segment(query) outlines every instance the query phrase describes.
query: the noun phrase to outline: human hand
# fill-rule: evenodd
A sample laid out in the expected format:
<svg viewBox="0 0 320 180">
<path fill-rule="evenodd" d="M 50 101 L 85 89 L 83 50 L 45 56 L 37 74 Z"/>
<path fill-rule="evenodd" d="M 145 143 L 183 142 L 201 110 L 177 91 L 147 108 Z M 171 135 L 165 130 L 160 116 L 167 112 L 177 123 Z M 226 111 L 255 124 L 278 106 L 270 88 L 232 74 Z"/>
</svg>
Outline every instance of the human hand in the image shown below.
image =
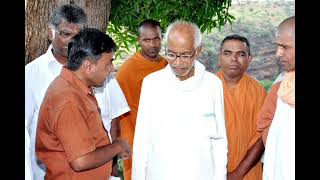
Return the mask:
<svg viewBox="0 0 320 180">
<path fill-rule="evenodd" d="M 131 149 L 128 143 L 126 143 L 128 142 L 120 138 L 118 138 L 113 142 L 119 144 L 121 148 L 122 151 L 118 154 L 123 160 L 124 158 L 124 160 L 129 158 L 131 154 Z"/>
<path fill-rule="evenodd" d="M 243 179 L 242 175 L 235 170 L 236 171 L 228 172 L 227 175 L 227 180 L 242 180 Z"/>
</svg>

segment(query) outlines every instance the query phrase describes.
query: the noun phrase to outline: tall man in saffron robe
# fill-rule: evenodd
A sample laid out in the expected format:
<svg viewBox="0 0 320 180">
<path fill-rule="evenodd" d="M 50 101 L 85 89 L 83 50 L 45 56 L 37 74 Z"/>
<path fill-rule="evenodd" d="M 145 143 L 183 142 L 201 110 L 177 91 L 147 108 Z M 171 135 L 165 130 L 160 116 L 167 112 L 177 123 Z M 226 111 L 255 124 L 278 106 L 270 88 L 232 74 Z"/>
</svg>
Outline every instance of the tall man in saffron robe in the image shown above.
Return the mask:
<svg viewBox="0 0 320 180">
<path fill-rule="evenodd" d="M 262 165 L 260 161 L 264 148 L 262 141 L 260 138 L 261 134 L 256 129 L 256 123 L 258 114 L 266 96 L 266 92 L 263 86 L 259 84 L 256 80 L 252 78 L 245 72 L 247 69 L 252 59 L 252 56 L 250 52 L 250 45 L 247 38 L 237 35 L 232 35 L 225 37 L 221 44 L 219 55 L 219 65 L 221 69 L 217 74 L 223 83 L 227 134 L 228 140 L 228 180 L 262 180 Z"/>
<path fill-rule="evenodd" d="M 159 55 L 161 48 L 161 44 L 162 38 L 160 25 L 158 21 L 148 19 L 143 21 L 138 28 L 138 35 L 139 33 L 138 41 L 141 47 L 141 51 L 137 52 L 125 62 L 120 68 L 116 75 L 116 78 L 126 98 L 131 111 L 120 117 L 121 137 L 127 140 L 127 141 L 132 149 L 135 128 L 137 112 L 139 104 L 140 92 L 143 78 L 149 74 L 165 67 L 167 63 L 165 59 Z M 130 157 L 128 160 L 124 160 L 123 167 L 125 180 L 131 180 L 131 168 L 132 160 Z"/>
<path fill-rule="evenodd" d="M 262 137 L 265 147 L 264 163 L 263 180 L 295 180 L 295 17 L 293 16 L 282 21 L 277 29 L 276 40 L 277 48 L 276 55 L 280 60 L 280 64 L 285 72 L 285 73 L 281 81 L 272 86 L 271 90 L 267 96 L 260 113 L 259 114 L 257 125 L 258 130 L 262 132 Z"/>
</svg>

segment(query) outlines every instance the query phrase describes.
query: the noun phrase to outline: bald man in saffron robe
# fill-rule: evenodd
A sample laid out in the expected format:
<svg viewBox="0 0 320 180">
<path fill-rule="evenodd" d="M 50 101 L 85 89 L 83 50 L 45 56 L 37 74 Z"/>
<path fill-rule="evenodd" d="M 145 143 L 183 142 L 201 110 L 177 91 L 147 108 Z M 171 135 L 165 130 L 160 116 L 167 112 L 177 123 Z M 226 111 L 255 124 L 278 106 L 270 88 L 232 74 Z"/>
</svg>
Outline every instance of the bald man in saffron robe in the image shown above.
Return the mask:
<svg viewBox="0 0 320 180">
<path fill-rule="evenodd" d="M 256 80 L 252 78 L 245 72 L 247 69 L 252 59 L 250 52 L 250 44 L 246 38 L 238 35 L 232 35 L 225 37 L 221 44 L 219 55 L 219 64 L 220 70 L 216 75 L 222 80 L 224 91 L 224 98 L 225 108 L 226 124 L 228 143 L 228 169 L 227 180 L 262 180 L 262 165 L 260 161 L 264 148 L 261 138 L 261 133 L 256 130 L 256 125 L 257 117 L 266 95 L 265 89 Z"/>
<path fill-rule="evenodd" d="M 276 39 L 277 48 L 276 55 L 279 58 L 280 64 L 285 72 L 281 81 L 273 85 L 261 109 L 257 123 L 258 130 L 262 132 L 262 138 L 265 145 L 263 180 L 295 180 L 295 16 L 292 16 L 281 22 L 277 30 Z"/>
<path fill-rule="evenodd" d="M 116 78 L 127 100 L 128 104 L 130 108 L 130 112 L 124 115 L 120 116 L 121 137 L 127 140 L 132 150 L 136 121 L 137 113 L 139 104 L 140 94 L 143 79 L 151 73 L 164 68 L 167 64 L 167 62 L 164 58 L 159 55 L 161 48 L 161 42 L 162 40 L 160 24 L 156 21 L 147 19 L 142 22 L 139 26 L 138 31 L 139 34 L 138 41 L 141 47 L 141 51 L 137 52 L 124 63 L 120 68 L 116 75 Z M 132 157 L 128 159 L 123 161 L 123 165 L 124 175 L 125 180 L 131 180 Z"/>
</svg>

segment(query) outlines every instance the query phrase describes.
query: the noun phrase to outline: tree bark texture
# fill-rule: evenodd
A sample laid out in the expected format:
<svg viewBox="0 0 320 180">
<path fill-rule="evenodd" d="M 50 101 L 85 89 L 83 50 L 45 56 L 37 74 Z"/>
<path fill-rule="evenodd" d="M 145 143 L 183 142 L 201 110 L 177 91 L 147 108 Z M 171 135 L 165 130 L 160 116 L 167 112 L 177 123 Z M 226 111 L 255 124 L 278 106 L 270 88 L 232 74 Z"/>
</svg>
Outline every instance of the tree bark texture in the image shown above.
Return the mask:
<svg viewBox="0 0 320 180">
<path fill-rule="evenodd" d="M 86 27 L 93 27 L 101 30 L 105 33 L 107 26 L 111 9 L 111 0 L 48 0 L 25 0 L 26 4 L 25 31 L 25 65 L 41 55 L 45 53 L 51 42 L 49 41 L 48 37 L 47 30 L 49 26 L 50 17 L 53 10 L 60 6 L 64 4 L 75 4 L 83 8 L 87 14 L 88 19 Z"/>
</svg>

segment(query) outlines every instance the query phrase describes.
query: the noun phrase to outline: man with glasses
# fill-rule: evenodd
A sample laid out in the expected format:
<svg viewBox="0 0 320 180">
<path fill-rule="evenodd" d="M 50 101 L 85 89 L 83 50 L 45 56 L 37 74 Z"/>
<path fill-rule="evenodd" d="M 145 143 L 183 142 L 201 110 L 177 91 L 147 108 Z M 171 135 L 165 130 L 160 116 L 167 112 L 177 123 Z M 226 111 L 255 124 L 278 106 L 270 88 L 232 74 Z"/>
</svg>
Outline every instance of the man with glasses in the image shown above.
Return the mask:
<svg viewBox="0 0 320 180">
<path fill-rule="evenodd" d="M 37 161 L 37 157 L 35 155 L 35 139 L 39 109 L 49 84 L 58 76 L 63 66 L 67 64 L 68 50 L 67 46 L 73 38 L 83 27 L 87 20 L 87 16 L 83 9 L 75 5 L 67 4 L 56 9 L 52 14 L 48 30 L 49 38 L 52 42 L 46 53 L 31 62 L 25 66 L 25 132 L 26 130 L 25 154 L 26 162 L 31 162 L 31 166 L 26 166 L 26 172 L 30 172 L 33 177 L 26 177 L 26 179 L 44 179 L 45 168 L 41 162 Z M 117 127 L 115 123 L 112 122 L 112 127 L 110 131 L 111 118 L 113 119 L 129 110 L 126 100 L 116 80 L 111 74 L 105 82 L 103 87 L 96 88 L 95 93 L 99 106 L 101 110 L 101 114 L 105 128 L 111 137 L 110 132 L 116 132 Z M 115 133 L 112 133 L 112 137 L 116 138 Z M 33 169 L 27 169 L 27 167 L 31 167 Z"/>
<path fill-rule="evenodd" d="M 201 33 L 198 27 L 193 23 L 181 21 L 177 21 L 169 25 L 165 35 L 166 45 L 166 58 L 169 64 L 163 69 L 153 73 L 144 78 L 142 86 L 135 132 L 133 149 L 132 180 L 139 180 L 143 179 L 150 180 L 174 180 L 178 179 L 189 180 L 211 180 L 213 179 L 222 180 L 226 179 L 227 153 L 227 142 L 224 113 L 223 90 L 222 84 L 219 78 L 210 72 L 205 71 L 205 67 L 197 59 L 201 52 Z"/>
<path fill-rule="evenodd" d="M 260 161 L 264 148 L 261 138 L 261 133 L 256 130 L 256 125 L 258 114 L 264 101 L 266 94 L 264 87 L 246 73 L 246 71 L 252 58 L 249 41 L 244 37 L 237 35 L 231 35 L 224 38 L 221 44 L 219 55 L 218 54 L 220 71 L 216 75 L 221 79 L 224 89 L 224 100 L 226 121 L 226 125 L 228 141 L 228 179 L 233 180 L 241 179 L 248 180 L 262 180 L 262 164 Z"/>
<path fill-rule="evenodd" d="M 131 147 L 132 148 L 134 134 L 137 114 L 139 104 L 140 92 L 143 78 L 149 74 L 165 67 L 167 63 L 165 59 L 159 55 L 161 48 L 161 44 L 162 38 L 160 24 L 156 20 L 147 19 L 140 23 L 138 27 L 138 42 L 142 49 L 124 62 L 116 74 L 116 78 L 121 88 L 124 93 L 128 103 L 131 111 L 120 117 L 121 135 L 122 138 L 126 139 Z M 132 160 L 131 158 L 124 161 L 123 165 L 124 175 L 125 180 L 131 180 L 131 174 Z M 159 96 L 163 95 L 160 92 Z"/>
</svg>

